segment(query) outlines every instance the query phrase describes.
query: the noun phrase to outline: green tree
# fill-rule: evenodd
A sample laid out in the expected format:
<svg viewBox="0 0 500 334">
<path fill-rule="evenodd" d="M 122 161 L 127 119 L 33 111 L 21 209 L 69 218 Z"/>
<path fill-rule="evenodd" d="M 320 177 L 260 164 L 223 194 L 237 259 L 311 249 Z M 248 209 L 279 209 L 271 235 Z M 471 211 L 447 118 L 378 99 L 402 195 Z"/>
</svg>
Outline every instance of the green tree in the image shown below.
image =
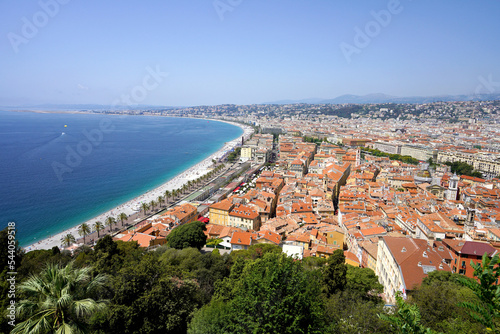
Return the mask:
<svg viewBox="0 0 500 334">
<path fill-rule="evenodd" d="M 99 232 L 105 228 L 105 226 L 101 223 L 103 222 L 97 221 L 96 221 L 93 226 L 95 231 L 96 231 L 98 235 L 98 239 L 100 237 L 99 233 L 101 233 Z"/>
<path fill-rule="evenodd" d="M 247 261 L 239 260 L 240 264 L 245 263 L 241 274 L 235 275 L 240 277 L 233 279 L 234 285 L 229 301 L 224 305 L 220 299 L 214 299 L 209 306 L 196 313 L 189 327 L 188 333 L 321 333 L 323 329 L 323 316 L 319 277 L 311 272 L 303 270 L 301 262 L 280 253 L 269 253 L 254 261 Z M 241 266 L 234 269 L 240 272 Z"/>
<path fill-rule="evenodd" d="M 445 162 L 445 164 L 451 167 L 451 171 L 452 173 L 456 173 L 458 175 L 463 175 L 482 178 L 482 173 L 475 171 L 473 166 L 466 163 L 464 162 L 456 161 L 454 162 Z"/>
<path fill-rule="evenodd" d="M 148 209 L 149 209 L 149 205 L 148 204 L 144 202 L 144 203 L 141 204 L 141 207 L 144 213 L 145 215 Z"/>
<path fill-rule="evenodd" d="M 357 291 L 353 291 L 348 288 L 344 291 L 340 291 L 325 299 L 325 310 L 324 310 L 327 326 L 325 333 L 345 334 L 358 333 L 393 333 L 389 323 L 379 318 L 379 314 L 385 314 L 384 301 L 380 298 L 373 298 L 368 299 L 364 297 Z"/>
<path fill-rule="evenodd" d="M 169 199 L 172 195 L 172 193 L 168 190 L 167 189 L 164 193 L 165 201 L 168 205 L 168 201 Z"/>
<path fill-rule="evenodd" d="M 85 243 L 85 239 L 86 235 L 90 233 L 91 231 L 91 230 L 88 224 L 84 223 L 80 225 L 78 229 L 78 233 L 82 236 L 83 236 L 84 240 L 84 245 Z"/>
<path fill-rule="evenodd" d="M 345 258 L 343 250 L 338 249 L 328 258 L 327 265 L 323 269 L 323 289 L 327 296 L 330 296 L 335 293 L 341 291 L 345 289 L 347 282 L 347 266 L 345 263 Z"/>
<path fill-rule="evenodd" d="M 71 246 L 72 243 L 75 243 L 76 240 L 73 234 L 66 234 L 63 238 L 62 240 L 63 244 L 67 247 Z"/>
<path fill-rule="evenodd" d="M 500 312 L 500 287 L 497 283 L 500 276 L 500 259 L 497 253 L 491 259 L 486 252 L 482 258 L 482 263 L 474 263 L 471 259 L 471 265 L 474 270 L 474 275 L 479 282 L 463 278 L 459 280 L 463 285 L 471 289 L 481 302 L 466 301 L 459 304 L 469 310 L 471 316 L 490 330 L 496 333 L 500 332 L 500 326 L 499 322 Z"/>
<path fill-rule="evenodd" d="M 346 288 L 353 292 L 357 293 L 364 298 L 369 298 L 376 297 L 383 292 L 383 285 L 379 284 L 378 278 L 373 270 L 369 268 L 363 268 L 347 265 L 346 280 Z"/>
<path fill-rule="evenodd" d="M 167 237 L 167 242 L 169 247 L 173 248 L 180 249 L 191 247 L 195 248 L 200 249 L 205 245 L 207 237 L 203 232 L 206 230 L 206 225 L 198 220 L 193 222 L 181 225 L 173 229 Z"/>
<path fill-rule="evenodd" d="M 117 223 L 116 222 L 115 218 L 110 216 L 111 217 L 107 217 L 105 221 L 106 225 L 109 226 L 109 232 L 113 231 L 112 230 L 113 224 Z"/>
<path fill-rule="evenodd" d="M 160 195 L 160 196 L 157 197 L 157 202 L 160 207 L 161 207 L 164 202 L 164 197 Z"/>
<path fill-rule="evenodd" d="M 459 303 L 465 300 L 473 302 L 479 302 L 478 298 L 473 294 L 472 290 L 460 284 L 458 280 L 464 276 L 445 271 L 437 270 L 429 273 L 424 279 L 420 287 L 411 292 L 411 302 L 417 305 L 420 311 L 421 319 L 421 323 L 425 326 L 437 331 L 447 333 L 461 333 L 465 334 L 478 333 L 484 333 L 485 328 L 472 319 L 468 314 L 466 309 L 459 306 Z"/>
<path fill-rule="evenodd" d="M 126 220 L 128 218 L 127 214 L 126 214 L 123 212 L 119 214 L 117 218 L 121 221 L 121 225 L 123 228 L 123 224 L 124 220 Z"/>
<path fill-rule="evenodd" d="M 27 297 L 18 303 L 16 311 L 20 319 L 27 319 L 15 326 L 11 333 L 87 333 L 86 320 L 95 313 L 103 310 L 107 303 L 102 300 L 95 300 L 90 297 L 104 284 L 106 277 L 101 275 L 91 278 L 91 268 L 74 268 L 71 263 L 64 267 L 58 265 L 50 264 L 38 275 L 34 275 L 17 287 Z"/>
<path fill-rule="evenodd" d="M 435 332 L 421 324 L 421 317 L 419 309 L 417 305 L 413 304 L 406 303 L 401 296 L 399 292 L 396 297 L 397 308 L 393 314 L 380 314 L 380 318 L 390 323 L 397 333 L 404 334 L 431 334 Z"/>
</svg>

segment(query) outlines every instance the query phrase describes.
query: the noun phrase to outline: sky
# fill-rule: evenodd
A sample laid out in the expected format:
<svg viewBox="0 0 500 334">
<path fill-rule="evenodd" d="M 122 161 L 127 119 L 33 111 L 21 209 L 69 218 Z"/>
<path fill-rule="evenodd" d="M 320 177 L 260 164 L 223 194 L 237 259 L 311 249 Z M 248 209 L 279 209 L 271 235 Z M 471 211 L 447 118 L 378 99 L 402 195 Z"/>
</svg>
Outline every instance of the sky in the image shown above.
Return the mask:
<svg viewBox="0 0 500 334">
<path fill-rule="evenodd" d="M 288 99 L 331 98 L 346 94 L 362 95 L 380 93 L 396 96 L 428 96 L 500 92 L 500 19 L 500 1 L 422 0 L 370 0 L 350 1 L 328 0 L 124 0 L 117 1 L 76 0 L 0 0 L 0 106 L 26 106 L 40 104 L 76 104 L 185 106 L 228 104 L 254 104 Z"/>
</svg>

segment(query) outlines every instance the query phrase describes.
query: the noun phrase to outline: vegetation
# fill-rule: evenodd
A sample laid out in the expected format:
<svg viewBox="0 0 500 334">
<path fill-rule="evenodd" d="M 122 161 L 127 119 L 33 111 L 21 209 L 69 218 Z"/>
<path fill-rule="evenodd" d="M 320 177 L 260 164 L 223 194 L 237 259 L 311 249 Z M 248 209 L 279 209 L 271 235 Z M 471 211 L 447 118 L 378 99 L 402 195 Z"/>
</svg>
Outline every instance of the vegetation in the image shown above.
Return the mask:
<svg viewBox="0 0 500 334">
<path fill-rule="evenodd" d="M 497 284 L 500 276 L 500 269 L 499 265 L 500 261 L 498 253 L 490 259 L 486 252 L 482 258 L 482 263 L 475 264 L 471 260 L 471 265 L 474 269 L 474 275 L 479 281 L 465 279 L 461 278 L 460 282 L 465 286 L 472 290 L 475 295 L 477 296 L 478 300 L 467 300 L 459 305 L 469 310 L 471 317 L 486 327 L 490 331 L 496 333 L 500 332 L 500 288 Z"/>
<path fill-rule="evenodd" d="M 153 251 L 141 250 L 136 242 L 115 242 L 108 234 L 98 241 L 95 247 L 81 246 L 73 254 L 57 249 L 33 251 L 25 254 L 16 248 L 16 265 L 18 288 L 16 295 L 18 314 L 16 319 L 17 331 L 35 333 L 34 327 L 39 323 L 40 333 L 51 333 L 72 327 L 72 332 L 105 333 L 356 333 L 485 333 L 488 327 L 493 332 L 498 331 L 498 298 L 494 282 L 499 275 L 498 256 L 489 261 L 486 257 L 482 265 L 474 265 L 479 282 L 454 274 L 437 271 L 430 273 L 421 286 L 404 300 L 400 299 L 394 308 L 386 308 L 380 296 L 382 289 L 373 270 L 345 265 L 343 251 L 338 251 L 328 259 L 311 257 L 298 261 L 285 256 L 277 245 L 261 244 L 220 256 L 218 249 L 204 254 L 196 248 L 187 247 L 179 236 L 175 236 L 182 249 L 171 248 L 174 241 Z M 4 311 L 9 306 L 7 272 L 7 263 L 3 262 L 0 284 L 3 293 L 0 302 Z M 190 229 L 195 236 L 203 232 L 203 223 L 180 226 Z M 0 332 L 7 333 L 13 331 L 5 315 L 0 321 Z M 0 249 L 5 252 L 8 239 L 7 229 L 0 231 Z M 40 282 L 45 288 L 39 290 L 33 282 Z"/>
<path fill-rule="evenodd" d="M 90 234 L 91 230 L 88 224 L 84 223 L 80 225 L 78 229 L 78 233 L 82 236 L 83 236 L 84 240 L 84 245 L 85 243 L 85 239 L 86 235 Z"/>
<path fill-rule="evenodd" d="M 445 162 L 445 165 L 447 165 L 451 167 L 451 171 L 452 173 L 456 173 L 458 175 L 464 175 L 468 176 L 481 178 L 483 177 L 482 173 L 474 170 L 473 166 L 470 165 L 464 162 L 454 161 L 456 162 Z"/>
<path fill-rule="evenodd" d="M 372 149 L 364 147 L 361 148 L 361 149 L 368 152 L 372 155 L 379 157 L 389 157 L 390 160 L 395 160 L 410 164 L 417 165 L 419 164 L 419 160 L 414 158 L 410 156 L 402 156 L 398 154 L 391 154 L 383 152 L 377 149 Z"/>
<path fill-rule="evenodd" d="M 207 236 L 203 233 L 206 229 L 205 223 L 199 221 L 195 221 L 177 227 L 173 229 L 167 237 L 167 243 L 171 248 L 182 249 L 191 247 L 195 248 L 200 249 L 205 245 Z"/>
<path fill-rule="evenodd" d="M 244 263 L 242 259 L 232 268 L 230 277 L 226 278 L 218 287 L 216 296 L 211 303 L 196 313 L 190 326 L 188 333 L 204 333 L 208 334 L 227 333 L 322 333 L 322 303 L 320 299 L 320 281 L 318 276 L 304 270 L 301 264 L 283 254 L 273 253 L 267 253 L 262 258 Z"/>
<path fill-rule="evenodd" d="M 111 233 L 113 225 L 114 224 L 116 224 L 116 222 L 115 218 L 114 218 L 110 216 L 106 218 L 105 223 L 108 227 L 109 225 L 109 230 Z"/>
<path fill-rule="evenodd" d="M 67 247 L 72 246 L 70 245 L 76 242 L 76 241 L 75 237 L 71 234 L 66 234 L 63 238 L 62 240 L 63 244 Z"/>
<path fill-rule="evenodd" d="M 301 137 L 303 138 L 304 142 L 308 142 L 318 144 L 318 145 L 325 141 L 326 143 L 326 139 L 322 139 L 311 137 L 305 136 Z"/>
<path fill-rule="evenodd" d="M 421 324 L 421 317 L 419 309 L 417 305 L 413 304 L 409 304 L 404 301 L 402 296 L 398 293 L 396 297 L 397 307 L 394 313 L 389 315 L 383 314 L 380 315 L 380 318 L 389 322 L 394 329 L 395 329 L 397 333 L 406 334 L 431 334 L 435 332 Z"/>
<path fill-rule="evenodd" d="M 232 152 L 228 154 L 227 159 L 229 162 L 233 162 L 238 160 L 240 156 L 241 151 L 241 147 L 236 147 Z"/>
<path fill-rule="evenodd" d="M 64 267 L 54 264 L 47 265 L 40 274 L 31 276 L 17 288 L 26 298 L 21 300 L 15 311 L 20 318 L 28 318 L 15 326 L 11 333 L 45 333 L 49 332 L 64 333 L 88 333 L 85 323 L 88 318 L 105 308 L 105 301 L 100 300 L 96 301 L 90 297 L 104 285 L 107 276 L 101 275 L 91 278 L 91 268 L 74 268 L 72 262 Z"/>
<path fill-rule="evenodd" d="M 361 105 L 353 104 L 351 105 L 350 105 L 339 107 L 332 105 L 327 106 L 320 109 L 320 113 L 328 115 L 335 115 L 339 117 L 346 118 L 351 118 L 351 114 L 356 113 L 360 113 L 365 108 Z"/>
<path fill-rule="evenodd" d="M 122 212 L 118 215 L 117 220 L 120 220 L 121 221 L 121 225 L 123 228 L 123 224 L 124 220 L 126 220 L 128 217 L 128 215 L 123 212 Z"/>
<path fill-rule="evenodd" d="M 104 229 L 105 227 L 100 221 L 96 221 L 93 226 L 95 231 L 96 231 L 98 235 L 98 239 L 100 237 L 99 235 L 100 231 Z"/>
</svg>

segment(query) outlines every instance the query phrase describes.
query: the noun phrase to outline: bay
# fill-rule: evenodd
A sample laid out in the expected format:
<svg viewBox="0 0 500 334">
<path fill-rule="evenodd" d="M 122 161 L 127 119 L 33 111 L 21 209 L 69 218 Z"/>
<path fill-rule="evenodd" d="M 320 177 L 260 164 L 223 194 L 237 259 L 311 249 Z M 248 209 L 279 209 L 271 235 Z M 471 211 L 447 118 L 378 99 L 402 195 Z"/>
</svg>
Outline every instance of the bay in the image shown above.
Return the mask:
<svg viewBox="0 0 500 334">
<path fill-rule="evenodd" d="M 217 151 L 227 142 L 241 136 L 243 132 L 241 128 L 227 123 L 197 119 L 148 116 L 125 116 L 90 114 L 69 114 L 18 112 L 0 111 L 0 227 L 5 227 L 8 222 L 15 222 L 17 230 L 17 239 L 22 247 L 88 220 L 165 182 Z"/>
</svg>

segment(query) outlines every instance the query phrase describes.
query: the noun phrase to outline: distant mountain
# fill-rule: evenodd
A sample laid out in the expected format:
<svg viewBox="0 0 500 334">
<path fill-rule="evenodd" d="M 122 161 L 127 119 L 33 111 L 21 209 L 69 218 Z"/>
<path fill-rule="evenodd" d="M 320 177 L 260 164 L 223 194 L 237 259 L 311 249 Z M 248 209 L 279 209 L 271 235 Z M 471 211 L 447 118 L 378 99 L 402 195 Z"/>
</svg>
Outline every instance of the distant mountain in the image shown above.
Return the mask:
<svg viewBox="0 0 500 334">
<path fill-rule="evenodd" d="M 308 98 L 310 99 L 294 100 L 283 100 L 272 102 L 266 102 L 261 104 L 299 104 L 303 103 L 308 104 L 312 104 L 325 103 L 323 98 Z"/>
<path fill-rule="evenodd" d="M 321 99 L 317 98 L 298 100 L 285 100 L 267 103 L 263 104 L 298 104 L 302 103 L 319 104 L 345 104 L 347 103 L 358 104 L 375 103 L 373 104 L 384 103 L 427 103 L 443 101 L 443 102 L 458 101 L 475 101 L 500 100 L 500 93 L 493 94 L 463 95 L 443 95 L 427 97 L 418 96 L 408 97 L 399 97 L 378 93 L 379 94 L 357 95 L 346 94 L 332 99 Z"/>
</svg>

